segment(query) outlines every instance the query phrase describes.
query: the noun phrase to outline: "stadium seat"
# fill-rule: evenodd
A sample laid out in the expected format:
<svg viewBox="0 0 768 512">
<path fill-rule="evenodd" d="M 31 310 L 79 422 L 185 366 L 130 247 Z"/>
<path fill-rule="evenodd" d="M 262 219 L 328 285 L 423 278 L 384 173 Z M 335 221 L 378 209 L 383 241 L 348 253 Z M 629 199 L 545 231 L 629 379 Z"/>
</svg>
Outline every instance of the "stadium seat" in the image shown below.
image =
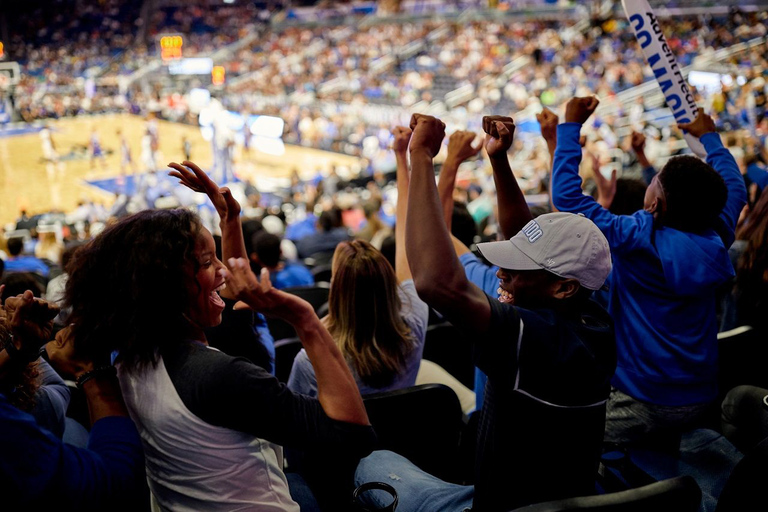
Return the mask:
<svg viewBox="0 0 768 512">
<path fill-rule="evenodd" d="M 275 375 L 280 382 L 287 383 L 295 357 L 302 348 L 301 340 L 297 337 L 282 339 L 275 342 Z"/>
<path fill-rule="evenodd" d="M 328 264 L 319 265 L 312 268 L 311 271 L 312 274 L 316 283 L 330 283 L 332 274 L 332 266 L 329 262 Z"/>
<path fill-rule="evenodd" d="M 378 442 L 376 449 L 389 450 L 397 453 L 407 458 L 421 469 L 447 481 L 456 482 L 459 471 L 459 443 L 461 434 L 464 427 L 462 410 L 457 396 L 449 387 L 439 384 L 427 384 L 393 391 L 371 394 L 363 397 L 370 421 L 376 431 Z"/>
<path fill-rule="evenodd" d="M 649 512 L 654 511 L 663 512 L 698 512 L 701 499 L 701 492 L 695 480 L 689 476 L 682 476 L 657 482 L 641 487 L 613 493 L 552 501 L 518 508 L 511 512 L 554 512 L 577 511 L 613 512 Z"/>
<path fill-rule="evenodd" d="M 327 283 L 319 283 L 313 286 L 290 287 L 283 290 L 288 293 L 301 297 L 312 305 L 316 313 L 328 302 L 329 286 Z M 268 327 L 275 341 L 296 337 L 296 331 L 290 324 L 280 319 L 267 317 L 267 323 Z"/>
<path fill-rule="evenodd" d="M 327 303 L 330 287 L 327 283 L 319 283 L 313 286 L 290 287 L 283 290 L 284 291 L 300 297 L 309 302 L 313 307 L 316 312 L 323 304 Z"/>
<path fill-rule="evenodd" d="M 331 263 L 333 257 L 334 251 L 327 252 L 322 252 L 314 253 L 309 256 L 303 260 L 304 264 L 311 269 L 317 266 L 323 265 Z"/>
<path fill-rule="evenodd" d="M 765 337 L 758 331 L 749 326 L 744 326 L 718 334 L 719 360 L 719 371 L 718 382 L 720 396 L 718 402 L 718 407 L 729 390 L 739 385 L 750 385 L 768 388 L 768 373 L 765 369 L 768 358 L 768 346 L 765 342 Z"/>
<path fill-rule="evenodd" d="M 425 345 L 423 354 L 423 358 L 434 362 L 443 368 L 470 389 L 474 389 L 474 368 L 472 342 L 465 334 L 449 323 L 445 322 L 441 324 L 429 326 L 426 333 Z"/>
</svg>

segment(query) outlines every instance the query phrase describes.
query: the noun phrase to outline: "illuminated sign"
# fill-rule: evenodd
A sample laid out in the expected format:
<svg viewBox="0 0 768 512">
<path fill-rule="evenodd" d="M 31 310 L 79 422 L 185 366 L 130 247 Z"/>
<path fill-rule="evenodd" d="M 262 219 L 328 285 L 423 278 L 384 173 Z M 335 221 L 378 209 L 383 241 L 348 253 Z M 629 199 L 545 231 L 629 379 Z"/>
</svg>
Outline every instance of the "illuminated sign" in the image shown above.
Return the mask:
<svg viewBox="0 0 768 512">
<path fill-rule="evenodd" d="M 0 59 L 2 59 L 3 58 L 5 54 L 4 53 L 4 46 L 2 42 L 0 42 Z"/>
<path fill-rule="evenodd" d="M 181 35 L 170 35 L 168 36 L 164 36 L 160 38 L 160 43 L 161 57 L 163 61 L 168 61 L 181 59 L 182 53 L 183 39 Z"/>
<path fill-rule="evenodd" d="M 212 72 L 213 68 L 213 61 L 209 58 L 182 58 L 169 63 L 168 68 L 170 74 L 175 75 L 205 75 Z"/>
<path fill-rule="evenodd" d="M 221 85 L 224 83 L 226 74 L 224 66 L 214 66 L 211 72 L 212 76 L 212 85 Z"/>
</svg>

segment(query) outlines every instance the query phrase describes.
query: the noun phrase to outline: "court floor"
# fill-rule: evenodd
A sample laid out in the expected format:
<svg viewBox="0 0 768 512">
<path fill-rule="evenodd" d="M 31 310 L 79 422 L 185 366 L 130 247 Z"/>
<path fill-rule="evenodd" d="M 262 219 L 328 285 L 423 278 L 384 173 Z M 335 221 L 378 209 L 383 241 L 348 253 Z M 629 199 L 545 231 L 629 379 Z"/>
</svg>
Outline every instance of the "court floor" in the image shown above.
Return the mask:
<svg viewBox="0 0 768 512">
<path fill-rule="evenodd" d="M 114 194 L 87 182 L 120 176 L 121 164 L 118 130 L 122 130 L 130 149 L 135 169 L 126 168 L 126 173 L 146 171 L 141 160 L 141 139 L 146 130 L 146 120 L 142 117 L 125 114 L 109 115 L 52 120 L 49 123 L 55 148 L 60 157 L 58 164 L 49 162 L 43 157 L 43 142 L 38 131 L 19 135 L 0 137 L 0 227 L 13 222 L 23 208 L 31 215 L 57 209 L 67 212 L 74 210 L 80 201 L 91 200 L 109 207 L 114 200 Z M 318 169 L 327 170 L 331 165 L 352 166 L 356 163 L 355 157 L 303 147 L 286 145 L 283 154 L 270 154 L 253 147 L 247 155 L 237 148 L 234 167 L 238 176 L 252 180 L 256 185 L 286 178 L 296 168 L 303 177 L 313 175 Z M 184 160 L 182 137 L 186 137 L 191 144 L 191 159 L 205 169 L 210 169 L 212 162 L 211 144 L 204 140 L 198 127 L 163 121 L 158 121 L 159 149 L 157 164 L 161 170 L 168 162 Z M 97 134 L 105 154 L 103 160 L 90 161 L 87 147 L 94 129 Z"/>
</svg>

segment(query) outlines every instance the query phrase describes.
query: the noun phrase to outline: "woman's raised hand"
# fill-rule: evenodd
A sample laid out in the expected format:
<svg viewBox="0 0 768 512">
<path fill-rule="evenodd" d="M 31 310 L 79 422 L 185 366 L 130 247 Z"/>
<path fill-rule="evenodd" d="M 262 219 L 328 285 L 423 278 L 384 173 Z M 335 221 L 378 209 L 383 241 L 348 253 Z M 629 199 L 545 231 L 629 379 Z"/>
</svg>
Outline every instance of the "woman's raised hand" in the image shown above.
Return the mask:
<svg viewBox="0 0 768 512">
<path fill-rule="evenodd" d="M 201 168 L 191 161 L 185 161 L 180 164 L 173 161 L 167 166 L 175 170 L 169 172 L 169 175 L 178 178 L 182 184 L 194 191 L 205 194 L 209 197 L 221 219 L 224 221 L 238 218 L 241 210 L 240 204 L 234 198 L 228 187 L 219 187 Z"/>
</svg>

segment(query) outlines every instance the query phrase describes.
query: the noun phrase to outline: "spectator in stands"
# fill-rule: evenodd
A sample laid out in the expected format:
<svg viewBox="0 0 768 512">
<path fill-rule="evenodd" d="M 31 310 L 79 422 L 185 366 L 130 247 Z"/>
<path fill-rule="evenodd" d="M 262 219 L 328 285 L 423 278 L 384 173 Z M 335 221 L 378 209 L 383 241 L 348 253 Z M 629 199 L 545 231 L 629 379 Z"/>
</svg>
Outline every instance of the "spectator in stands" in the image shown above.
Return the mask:
<svg viewBox="0 0 768 512">
<path fill-rule="evenodd" d="M 299 286 L 309 286 L 314 284 L 313 274 L 301 263 L 294 261 L 287 261 L 282 258 L 281 243 L 281 237 L 262 230 L 253 237 L 254 262 L 261 267 L 269 269 L 270 279 L 274 288 L 280 290 L 290 287 Z"/>
<path fill-rule="evenodd" d="M 734 274 L 726 249 L 732 243 L 737 219 L 746 199 L 744 184 L 736 162 L 721 142 L 711 118 L 701 112 L 694 122 L 679 126 L 700 139 L 707 150 L 709 165 L 692 156 L 672 158 L 653 180 L 645 195 L 645 209 L 632 215 L 614 215 L 582 193 L 578 169 L 582 154 L 578 141 L 581 127 L 597 107 L 598 100 L 593 98 L 573 98 L 566 107 L 566 122 L 558 127 L 558 139 L 553 177 L 553 201 L 556 209 L 584 214 L 598 225 L 610 242 L 614 262 L 608 308 L 616 325 L 618 362 L 607 413 L 606 441 L 620 443 L 645 443 L 677 450 L 680 432 L 702 418 L 717 393 L 717 324 L 715 312 L 715 290 Z"/>
<path fill-rule="evenodd" d="M 334 207 L 329 210 L 322 212 L 317 221 L 317 227 L 318 231 L 297 241 L 296 245 L 299 257 L 306 258 L 319 253 L 332 253 L 340 242 L 351 239 L 347 229 L 342 223 L 341 211 L 338 207 Z"/>
<path fill-rule="evenodd" d="M 76 379 L 87 400 L 92 423 L 88 449 L 82 449 L 66 444 L 36 423 L 33 417 L 16 408 L 18 391 L 8 394 L 8 385 L 20 373 L 29 372 L 29 363 L 38 358 L 40 348 L 51 336 L 53 318 L 57 312 L 54 306 L 33 297 L 31 291 L 9 299 L 1 309 L 7 316 L 8 326 L 14 338 L 8 338 L 6 330 L 0 328 L 0 335 L 5 343 L 0 353 L 0 431 L 3 436 L 3 455 L 0 459 L 0 486 L 4 506 L 10 509 L 80 510 L 84 511 L 115 510 L 137 511 L 148 510 L 149 496 L 146 490 L 144 464 L 138 432 L 128 416 L 113 369 L 109 365 L 108 357 L 92 360 L 74 352 L 71 337 L 60 336 L 46 345 L 48 356 L 58 370 Z"/>
<path fill-rule="evenodd" d="M 45 294 L 47 300 L 60 306 L 63 301 L 65 288 L 68 277 L 67 268 L 75 253 L 82 244 L 77 242 L 70 244 L 63 252 L 61 256 L 61 265 L 63 272 L 48 282 Z"/>
<path fill-rule="evenodd" d="M 732 328 L 744 325 L 749 325 L 764 332 L 768 326 L 768 193 L 764 190 L 754 208 L 749 215 L 745 223 L 739 230 L 731 251 L 737 252 L 735 258 L 737 262 L 735 287 L 733 291 L 734 301 L 736 307 L 735 320 L 728 328 Z"/>
<path fill-rule="evenodd" d="M 57 240 L 56 233 L 52 230 L 38 230 L 38 237 L 39 239 L 34 251 L 37 258 L 41 260 L 47 260 L 53 265 L 59 265 L 64 247 L 62 243 Z"/>
<path fill-rule="evenodd" d="M 3 285 L 2 291 L 0 291 L 0 300 L 4 300 L 10 297 L 14 297 L 23 293 L 27 290 L 31 291 L 34 297 L 42 297 L 44 291 L 36 274 L 28 272 L 16 272 L 6 274 L 0 281 L 0 285 Z"/>
<path fill-rule="evenodd" d="M 745 177 L 749 184 L 756 184 L 757 188 L 757 197 L 761 194 L 768 184 L 768 170 L 763 163 L 761 163 L 757 155 L 753 153 L 747 153 L 744 159 L 744 163 L 746 167 L 746 172 Z"/>
<path fill-rule="evenodd" d="M 78 251 L 69 273 L 65 304 L 72 306 L 71 320 L 78 349 L 87 350 L 95 346 L 119 350 L 118 373 L 126 402 L 143 438 L 150 489 L 159 506 L 166 509 L 227 510 L 240 507 L 299 510 L 291 497 L 282 466 L 281 447 L 327 446 L 338 454 L 363 455 L 370 451 L 374 438 L 360 395 L 342 355 L 308 303 L 271 287 L 266 269 L 259 282 L 248 267 L 239 217 L 240 207 L 228 189 L 220 189 L 191 161 L 183 165 L 172 164 L 175 176 L 192 189 L 207 193 L 221 218 L 222 252 L 232 270 L 228 271 L 216 256 L 213 238 L 195 215 L 185 209 L 144 211 L 113 224 Z M 293 394 L 264 369 L 248 361 L 208 348 L 204 330 L 220 323 L 224 304 L 218 291 L 253 308 L 293 324 L 318 371 L 318 399 Z M 104 289 L 125 290 L 105 302 L 97 292 Z"/>
<path fill-rule="evenodd" d="M 407 217 L 408 183 L 407 149 L 412 130 L 402 127 L 394 129 L 394 147 L 398 165 L 397 185 L 398 189 L 395 268 L 391 266 L 380 251 L 367 242 L 360 240 L 340 243 L 334 254 L 328 316 L 323 320 L 348 362 L 362 394 L 405 388 L 415 384 L 422 357 L 429 312 L 428 307 L 417 295 L 406 255 L 404 240 Z M 315 372 L 308 358 L 306 351 L 302 350 L 295 358 L 288 384 L 294 391 L 313 396 L 317 394 Z"/>
<path fill-rule="evenodd" d="M 392 230 L 379 218 L 379 211 L 381 208 L 381 201 L 372 199 L 363 203 L 363 210 L 367 223 L 354 237 L 364 240 L 371 243 L 375 248 L 380 249 L 384 239 L 391 234 Z"/>
<path fill-rule="evenodd" d="M 7 240 L 9 256 L 5 263 L 5 272 L 31 272 L 36 273 L 46 278 L 50 275 L 50 268 L 41 260 L 34 256 L 22 254 L 24 245 L 23 238 L 19 237 L 13 237 Z"/>
<path fill-rule="evenodd" d="M 434 181 L 432 159 L 440 149 L 445 127 L 438 119 L 416 114 L 412 119 L 413 134 L 410 146 L 412 171 L 408 205 L 410 220 L 406 227 L 406 249 L 418 292 L 425 301 L 473 338 L 476 363 L 489 377 L 478 430 L 475 488 L 448 484 L 425 475 L 401 457 L 388 452 L 375 452 L 360 463 L 356 477 L 358 483 L 374 480 L 385 481 L 397 488 L 400 496 L 399 510 L 464 510 L 467 506 L 477 510 L 504 511 L 539 501 L 593 493 L 604 427 L 605 404 L 615 360 L 611 322 L 606 312 L 588 300 L 592 290 L 601 287 L 611 268 L 609 245 L 596 226 L 583 217 L 560 213 L 544 215 L 534 222 L 509 166 L 505 152 L 511 147 L 514 125 L 510 117 L 484 117 L 485 147 L 491 159 L 497 159 L 499 172 L 497 187 L 502 232 L 517 232 L 510 240 L 477 245 L 485 257 L 498 265 L 501 289 L 496 300 L 468 281 L 453 250 Z M 400 478 L 386 478 L 391 473 Z"/>
</svg>

